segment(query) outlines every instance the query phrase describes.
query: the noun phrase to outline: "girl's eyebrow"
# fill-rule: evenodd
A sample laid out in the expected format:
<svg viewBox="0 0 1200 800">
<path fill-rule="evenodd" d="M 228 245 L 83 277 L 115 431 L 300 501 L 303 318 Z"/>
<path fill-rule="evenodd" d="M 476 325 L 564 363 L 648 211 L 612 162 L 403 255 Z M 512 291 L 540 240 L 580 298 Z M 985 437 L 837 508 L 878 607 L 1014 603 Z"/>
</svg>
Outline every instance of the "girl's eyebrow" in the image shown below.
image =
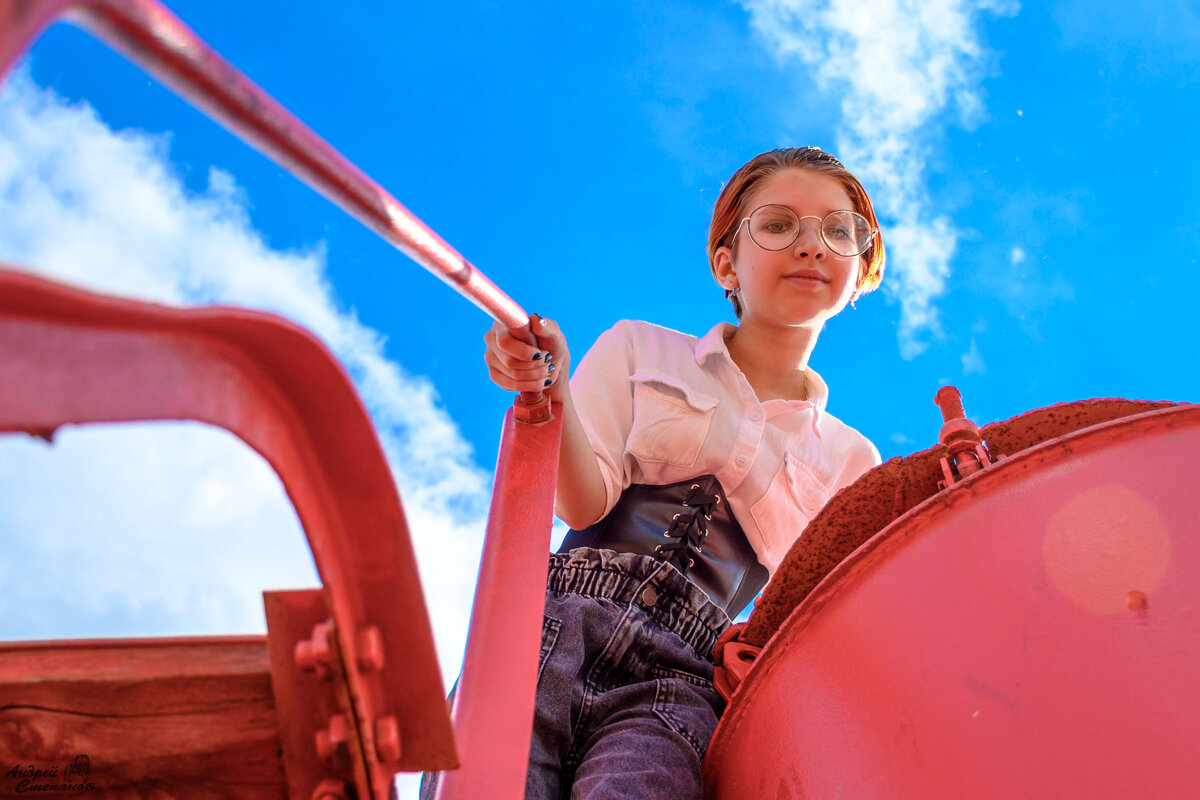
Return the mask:
<svg viewBox="0 0 1200 800">
<path fill-rule="evenodd" d="M 805 215 L 797 208 L 789 203 L 777 202 L 764 202 L 759 204 L 756 208 L 766 205 L 775 205 L 787 208 L 799 217 L 806 216 L 816 216 L 823 217 L 836 211 L 850 211 L 858 213 L 852 204 L 844 207 L 825 207 L 822 213 L 811 215 Z M 754 211 L 753 207 L 750 212 Z"/>
</svg>

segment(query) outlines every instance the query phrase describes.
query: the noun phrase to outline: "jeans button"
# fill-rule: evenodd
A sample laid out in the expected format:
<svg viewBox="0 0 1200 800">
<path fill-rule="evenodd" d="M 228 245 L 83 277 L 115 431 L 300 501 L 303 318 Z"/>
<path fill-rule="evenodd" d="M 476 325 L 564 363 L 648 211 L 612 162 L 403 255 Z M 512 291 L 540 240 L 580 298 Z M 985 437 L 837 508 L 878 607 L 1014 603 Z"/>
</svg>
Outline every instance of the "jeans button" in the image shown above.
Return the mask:
<svg viewBox="0 0 1200 800">
<path fill-rule="evenodd" d="M 643 602 L 646 606 L 654 606 L 659 596 L 658 593 L 653 586 L 647 586 L 644 590 L 641 597 Z"/>
</svg>

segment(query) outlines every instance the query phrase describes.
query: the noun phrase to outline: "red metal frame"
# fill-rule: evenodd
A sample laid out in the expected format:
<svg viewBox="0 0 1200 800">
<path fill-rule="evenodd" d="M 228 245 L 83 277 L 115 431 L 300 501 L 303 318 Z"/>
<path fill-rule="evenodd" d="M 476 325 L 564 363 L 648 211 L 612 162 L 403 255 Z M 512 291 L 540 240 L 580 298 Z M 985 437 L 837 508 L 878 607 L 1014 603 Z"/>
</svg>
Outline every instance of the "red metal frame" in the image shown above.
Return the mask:
<svg viewBox="0 0 1200 800">
<path fill-rule="evenodd" d="M 335 203 L 512 330 L 528 325 L 528 315 L 489 279 L 368 176 L 199 39 L 180 19 L 154 0 L 3 0 L 0 4 L 0 78 L 45 27 L 60 17 L 87 29 Z"/>
<path fill-rule="evenodd" d="M 456 732 L 465 758 L 461 769 L 444 774 L 436 795 L 438 799 L 524 798 L 533 713 L 548 566 L 547 558 L 561 431 L 561 416 L 542 426 L 518 424 L 514 408 L 506 418 L 485 543 L 461 678 L 455 694 L 454 719 Z"/>
<path fill-rule="evenodd" d="M 167 418 L 192 418 L 227 427 L 264 455 L 280 473 L 305 526 L 333 613 L 333 631 L 350 683 L 365 765 L 375 796 L 386 797 L 391 770 L 451 767 L 455 761 L 445 711 L 404 521 L 374 433 L 345 376 L 306 333 L 265 315 L 233 310 L 171 310 L 96 296 L 12 273 L 0 276 L 0 337 L 22 395 L 0 401 L 0 428 L 48 436 L 64 423 Z M 512 330 L 531 338 L 527 313 L 382 188 L 209 48 L 175 16 L 154 0 L 0 0 L 0 78 L 47 25 L 61 17 L 91 31 L 306 182 Z M 460 699 L 456 706 L 470 763 L 485 769 L 445 783 L 442 797 L 472 797 L 485 784 L 491 797 L 520 797 L 527 754 L 560 429 L 543 394 L 523 393 L 507 418 Z M 360 651 L 382 638 L 385 664 L 405 664 L 406 670 L 366 668 L 376 660 Z M 403 608 L 417 620 L 416 642 L 399 635 Z M 407 722 L 397 728 L 392 719 L 402 705 Z M 375 504 L 357 505 L 365 492 Z M 494 738 L 477 740 L 476 729 Z"/>
<path fill-rule="evenodd" d="M 1192 755 L 1200 738 L 1200 686 L 1195 667 L 1200 658 L 1195 615 L 1200 542 L 1193 534 L 1198 506 L 1193 472 L 1187 469 L 1200 442 L 1200 406 L 1180 405 L 1104 422 L 1019 450 L 913 507 L 840 562 L 788 616 L 738 687 L 710 745 L 705 762 L 706 796 L 726 798 L 793 797 L 1192 797 L 1200 790 L 1200 768 Z"/>
<path fill-rule="evenodd" d="M 176 309 L 97 295 L 22 274 L 0 270 L 0 361 L 4 366 L 6 389 L 0 397 L 0 431 L 25 431 L 49 437 L 63 424 L 147 420 L 197 420 L 229 430 L 262 455 L 277 472 L 301 520 L 323 583 L 364 744 L 365 769 L 378 796 L 385 797 L 394 771 L 454 766 L 457 759 L 429 624 L 407 527 L 388 465 L 366 411 L 347 376 L 327 349 L 311 334 L 275 316 L 239 309 Z M 374 739 L 376 723 L 391 716 L 399 720 L 404 751 L 396 758 L 380 758 Z M 384 668 L 368 670 L 360 656 L 361 633 L 370 625 L 380 630 Z"/>
</svg>

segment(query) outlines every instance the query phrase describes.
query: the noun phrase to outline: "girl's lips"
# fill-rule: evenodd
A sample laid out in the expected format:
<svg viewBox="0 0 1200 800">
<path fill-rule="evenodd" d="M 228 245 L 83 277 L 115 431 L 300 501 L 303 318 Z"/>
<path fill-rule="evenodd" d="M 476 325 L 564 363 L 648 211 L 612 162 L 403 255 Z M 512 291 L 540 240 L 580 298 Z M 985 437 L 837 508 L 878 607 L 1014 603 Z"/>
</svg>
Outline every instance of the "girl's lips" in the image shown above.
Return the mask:
<svg viewBox="0 0 1200 800">
<path fill-rule="evenodd" d="M 817 283 L 824 284 L 830 281 L 818 272 L 803 271 L 786 275 L 784 277 L 789 280 L 794 282 L 808 284 L 815 284 Z"/>
</svg>

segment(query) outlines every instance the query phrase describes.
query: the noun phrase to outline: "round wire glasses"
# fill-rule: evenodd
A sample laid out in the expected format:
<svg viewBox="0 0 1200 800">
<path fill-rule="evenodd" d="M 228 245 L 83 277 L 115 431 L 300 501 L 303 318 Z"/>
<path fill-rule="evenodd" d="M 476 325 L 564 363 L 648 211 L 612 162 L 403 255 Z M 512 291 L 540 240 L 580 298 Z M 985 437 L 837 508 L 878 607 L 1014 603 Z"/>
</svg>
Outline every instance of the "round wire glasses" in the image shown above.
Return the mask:
<svg viewBox="0 0 1200 800">
<path fill-rule="evenodd" d="M 859 256 L 868 249 L 877 230 L 871 226 L 865 217 L 853 211 L 843 210 L 830 212 L 823 219 L 812 215 L 799 217 L 787 206 L 769 204 L 757 208 L 747 217 L 743 218 L 734 234 L 735 239 L 743 224 L 749 223 L 748 228 L 752 240 L 760 247 L 766 250 L 775 251 L 786 249 L 796 242 L 800 234 L 802 221 L 806 219 L 818 219 L 820 236 L 827 247 L 836 254 L 845 257 Z"/>
</svg>

